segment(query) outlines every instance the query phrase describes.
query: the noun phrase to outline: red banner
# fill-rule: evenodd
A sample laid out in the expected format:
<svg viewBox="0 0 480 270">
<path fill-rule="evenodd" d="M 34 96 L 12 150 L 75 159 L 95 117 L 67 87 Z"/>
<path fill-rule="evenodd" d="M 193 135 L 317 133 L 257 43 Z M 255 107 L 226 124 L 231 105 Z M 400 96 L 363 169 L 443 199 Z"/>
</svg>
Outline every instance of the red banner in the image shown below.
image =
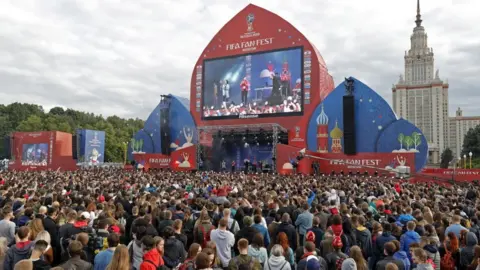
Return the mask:
<svg viewBox="0 0 480 270">
<path fill-rule="evenodd" d="M 471 181 L 480 180 L 480 169 L 452 169 L 430 168 L 426 168 L 421 171 L 422 175 L 423 174 L 444 179 L 447 178 L 452 179 L 456 181 L 465 181 L 469 182 Z"/>
<path fill-rule="evenodd" d="M 187 171 L 196 170 L 197 168 L 196 151 L 197 147 L 198 146 L 194 145 L 189 147 L 179 149 L 171 153 L 171 168 L 176 171 Z"/>
<path fill-rule="evenodd" d="M 170 168 L 171 159 L 170 156 L 161 154 L 149 153 L 136 153 L 132 155 L 136 163 L 140 164 L 146 169 L 165 169 Z"/>
<path fill-rule="evenodd" d="M 302 149 L 292 146 L 279 144 L 277 147 L 277 171 L 283 174 L 287 174 L 294 171 L 293 164 L 297 162 L 298 166 L 295 170 L 299 173 L 308 174 L 312 173 L 312 164 L 318 163 L 319 171 L 322 173 L 328 174 L 332 172 L 339 173 L 343 171 L 345 174 L 350 173 L 367 173 L 372 174 L 376 172 L 380 173 L 384 173 L 401 166 L 409 166 L 411 172 L 415 172 L 415 153 L 359 153 L 355 155 L 351 155 L 328 153 L 306 152 L 306 157 L 298 161 L 297 157 L 300 156 L 299 151 Z"/>
</svg>

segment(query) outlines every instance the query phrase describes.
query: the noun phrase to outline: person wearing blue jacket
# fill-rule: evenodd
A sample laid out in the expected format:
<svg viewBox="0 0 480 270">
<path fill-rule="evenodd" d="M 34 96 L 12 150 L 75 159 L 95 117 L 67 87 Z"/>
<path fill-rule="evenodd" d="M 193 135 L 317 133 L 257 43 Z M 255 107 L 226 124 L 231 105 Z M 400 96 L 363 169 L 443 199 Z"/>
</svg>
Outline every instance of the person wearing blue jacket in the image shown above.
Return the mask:
<svg viewBox="0 0 480 270">
<path fill-rule="evenodd" d="M 300 245 L 303 245 L 304 236 L 305 236 L 308 229 L 312 228 L 313 220 L 313 215 L 309 210 L 310 206 L 309 208 L 308 202 L 303 205 L 303 210 L 304 210 L 297 218 L 295 222 L 295 225 L 298 229 L 299 235 Z"/>
<path fill-rule="evenodd" d="M 254 224 L 251 226 L 255 229 L 260 233 L 262 234 L 264 241 L 265 247 L 268 247 L 270 243 L 270 236 L 267 228 L 266 228 L 261 224 L 262 220 L 262 217 L 259 215 L 255 215 L 254 218 Z"/>
<path fill-rule="evenodd" d="M 412 261 L 412 256 L 409 251 L 409 248 L 412 243 L 420 243 L 421 237 L 420 239 L 420 235 L 416 232 L 415 231 L 416 226 L 415 222 L 411 221 L 410 220 L 407 224 L 407 232 L 406 232 L 401 236 L 400 241 L 400 250 L 406 252 L 411 263 Z"/>
<path fill-rule="evenodd" d="M 383 231 L 381 235 L 377 237 L 375 241 L 371 244 L 373 244 L 373 254 L 371 258 L 368 262 L 369 262 L 369 269 L 375 269 L 376 267 L 376 263 L 385 258 L 384 247 L 386 243 L 392 241 L 396 239 L 392 234 L 392 225 L 386 222 L 383 226 Z"/>
</svg>

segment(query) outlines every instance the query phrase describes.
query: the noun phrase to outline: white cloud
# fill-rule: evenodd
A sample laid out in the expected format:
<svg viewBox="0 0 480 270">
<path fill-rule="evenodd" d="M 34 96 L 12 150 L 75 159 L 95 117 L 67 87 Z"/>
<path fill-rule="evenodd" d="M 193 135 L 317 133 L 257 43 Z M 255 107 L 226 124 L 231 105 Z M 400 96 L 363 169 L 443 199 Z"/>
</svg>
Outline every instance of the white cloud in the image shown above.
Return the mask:
<svg viewBox="0 0 480 270">
<path fill-rule="evenodd" d="M 46 1 L 25 0 L 21 1 L 0 1 L 0 80 L 1 84 L 0 99 L 2 103 L 20 102 L 39 103 L 46 108 L 60 106 L 109 115 L 146 118 L 158 101 L 161 94 L 173 93 L 188 97 L 190 78 L 195 63 L 203 49 L 222 26 L 249 2 L 244 0 L 213 1 L 209 0 L 110 0 L 98 1 L 68 0 Z M 390 101 L 392 85 L 403 71 L 403 54 L 409 47 L 409 38 L 414 26 L 416 1 L 394 0 L 338 0 L 293 0 L 275 1 L 259 0 L 252 3 L 271 10 L 292 23 L 320 50 L 337 84 L 346 76 L 353 76 L 364 81 Z M 480 7 L 480 2 L 473 0 L 422 0 L 422 16 L 429 38 L 429 45 L 433 47 L 436 55 L 436 65 L 443 79 L 448 78 L 450 83 L 450 113 L 458 106 L 462 106 L 466 115 L 480 115 L 480 108 L 476 105 L 480 100 L 476 78 L 480 71 L 480 20 L 476 12 Z"/>
</svg>

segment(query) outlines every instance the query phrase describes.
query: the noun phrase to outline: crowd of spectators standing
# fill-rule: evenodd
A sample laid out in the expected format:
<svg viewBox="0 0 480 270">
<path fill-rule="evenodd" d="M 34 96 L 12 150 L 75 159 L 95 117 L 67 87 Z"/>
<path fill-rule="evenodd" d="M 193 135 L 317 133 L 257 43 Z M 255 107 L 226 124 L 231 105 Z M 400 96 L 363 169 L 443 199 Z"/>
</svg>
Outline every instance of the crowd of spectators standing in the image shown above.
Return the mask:
<svg viewBox="0 0 480 270">
<path fill-rule="evenodd" d="M 234 269 L 250 270 L 338 270 L 342 269 L 417 270 L 480 269 L 480 218 L 479 187 L 472 184 L 458 184 L 414 183 L 386 176 L 330 175 L 317 176 L 260 174 L 251 175 L 209 172 L 179 173 L 164 171 L 127 171 L 116 169 L 92 169 L 72 172 L 47 171 L 39 172 L 0 171 L 0 270 L 26 269 L 125 270 L 175 269 L 186 270 Z"/>
</svg>

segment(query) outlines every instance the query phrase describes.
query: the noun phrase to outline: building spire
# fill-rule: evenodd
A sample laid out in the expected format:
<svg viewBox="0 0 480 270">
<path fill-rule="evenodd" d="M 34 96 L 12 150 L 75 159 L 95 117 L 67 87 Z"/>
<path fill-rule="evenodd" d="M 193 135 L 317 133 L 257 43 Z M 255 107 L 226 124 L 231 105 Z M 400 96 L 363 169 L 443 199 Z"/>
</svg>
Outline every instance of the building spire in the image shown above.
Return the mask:
<svg viewBox="0 0 480 270">
<path fill-rule="evenodd" d="M 415 20 L 417 27 L 420 27 L 422 22 L 420 11 L 420 0 L 417 0 L 417 9 L 416 22 Z"/>
</svg>

